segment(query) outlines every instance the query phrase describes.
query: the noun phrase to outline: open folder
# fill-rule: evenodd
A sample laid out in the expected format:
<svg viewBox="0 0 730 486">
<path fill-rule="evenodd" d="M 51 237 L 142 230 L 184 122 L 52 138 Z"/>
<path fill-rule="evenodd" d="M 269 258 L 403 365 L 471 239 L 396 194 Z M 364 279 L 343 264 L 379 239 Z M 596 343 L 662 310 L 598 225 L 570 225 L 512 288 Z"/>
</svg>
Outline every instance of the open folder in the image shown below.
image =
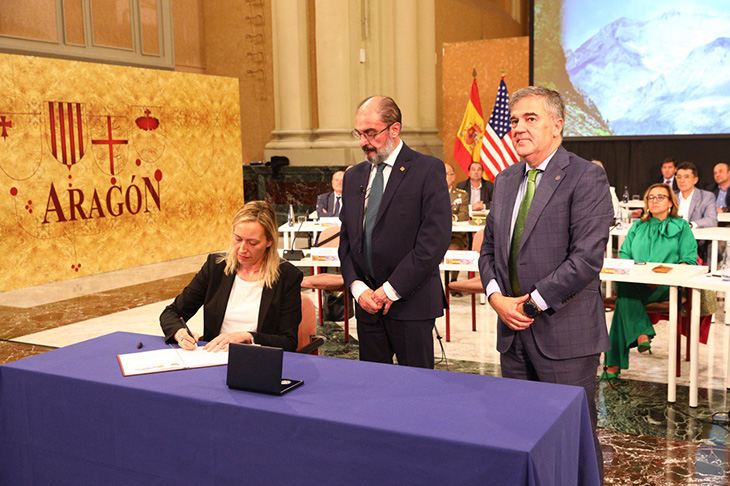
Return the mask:
<svg viewBox="0 0 730 486">
<path fill-rule="evenodd" d="M 225 365 L 228 363 L 228 351 L 212 352 L 207 351 L 202 347 L 196 347 L 195 351 L 171 348 L 118 355 L 117 356 L 123 375 L 128 376 L 195 368 Z"/>
</svg>

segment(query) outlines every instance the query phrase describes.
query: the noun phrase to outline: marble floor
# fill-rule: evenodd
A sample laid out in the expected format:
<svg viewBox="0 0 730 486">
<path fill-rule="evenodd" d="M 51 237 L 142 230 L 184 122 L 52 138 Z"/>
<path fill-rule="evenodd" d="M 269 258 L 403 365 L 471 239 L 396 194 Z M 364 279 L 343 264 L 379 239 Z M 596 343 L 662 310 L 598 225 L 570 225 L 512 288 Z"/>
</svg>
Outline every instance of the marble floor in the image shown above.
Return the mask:
<svg viewBox="0 0 730 486">
<path fill-rule="evenodd" d="M 606 484 L 625 485 L 721 485 L 730 484 L 730 463 L 727 416 L 730 400 L 724 385 L 730 338 L 730 330 L 720 314 L 712 327 L 708 344 L 700 347 L 700 402 L 697 408 L 688 408 L 688 362 L 683 362 L 676 405 L 666 403 L 667 359 L 667 322 L 661 322 L 656 326 L 657 336 L 652 345 L 652 355 L 631 354 L 631 369 L 622 373 L 622 379 L 614 383 L 600 382 L 597 392 L 599 415 L 599 435 L 604 451 Z M 0 293 L 0 364 L 20 359 L 118 330 L 161 335 L 158 318 L 162 309 L 187 284 L 206 256 L 200 256 L 28 288 Z M 452 298 L 451 342 L 436 340 L 435 351 L 439 368 L 453 371 L 500 376 L 499 355 L 496 351 L 495 314 L 488 305 L 477 305 L 477 332 L 471 331 L 470 297 Z M 320 354 L 357 360 L 357 336 L 355 323 L 351 322 L 351 340 L 345 344 L 342 323 L 326 322 L 319 332 L 328 338 Z M 202 330 L 202 312 L 189 322 L 193 330 Z M 436 322 L 440 335 L 445 337 L 445 323 L 443 317 Z M 606 318 L 610 325 L 611 313 Z"/>
</svg>

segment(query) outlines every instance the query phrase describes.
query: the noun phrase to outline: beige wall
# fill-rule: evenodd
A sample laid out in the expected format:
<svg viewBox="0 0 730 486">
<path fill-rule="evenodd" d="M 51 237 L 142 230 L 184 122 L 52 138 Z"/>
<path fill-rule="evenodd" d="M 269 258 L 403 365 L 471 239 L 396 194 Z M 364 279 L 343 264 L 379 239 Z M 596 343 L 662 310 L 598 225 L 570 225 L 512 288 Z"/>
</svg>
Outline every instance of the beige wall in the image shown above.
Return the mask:
<svg viewBox="0 0 730 486">
<path fill-rule="evenodd" d="M 251 161 L 262 160 L 264 147 L 271 137 L 271 132 L 274 128 L 273 70 L 272 55 L 271 6 L 270 0 L 264 0 L 260 2 L 248 2 L 244 0 L 225 0 L 201 1 L 203 30 L 201 45 L 206 73 L 238 78 L 240 88 L 243 163 L 247 163 Z"/>
<path fill-rule="evenodd" d="M 272 0 L 251 1 L 241 0 L 174 0 L 172 4 L 175 59 L 175 69 L 179 71 L 229 76 L 239 79 L 242 123 L 243 163 L 263 159 L 265 146 L 273 139 L 271 133 L 275 128 L 274 78 L 272 36 Z M 415 3 L 419 17 L 424 8 L 433 10 L 435 20 L 433 36 L 436 58 L 436 109 L 434 118 L 440 137 L 445 140 L 443 129 L 443 43 L 528 35 L 529 0 L 431 0 Z M 310 86 L 309 90 L 312 131 L 320 128 L 320 105 L 332 87 L 318 87 L 322 80 L 315 69 L 327 72 L 328 66 L 321 65 L 322 61 L 339 59 L 324 52 L 315 53 L 320 65 L 316 68 L 314 44 L 320 43 L 314 34 L 315 4 L 318 24 L 336 23 L 342 30 L 340 46 L 349 46 L 346 56 L 357 58 L 359 47 L 366 47 L 369 61 L 365 65 L 355 62 L 344 80 L 354 94 L 348 103 L 353 104 L 369 93 L 368 86 L 375 84 L 378 92 L 391 91 L 387 75 L 368 72 L 369 66 L 387 65 L 393 54 L 386 46 L 381 49 L 376 38 L 371 46 L 362 42 L 360 10 L 361 2 L 341 0 L 349 5 L 349 20 L 342 22 L 323 13 L 326 2 L 303 0 L 309 13 Z M 11 30 L 16 34 L 39 38 L 54 36 L 56 27 L 51 10 L 56 0 L 29 0 L 20 4 L 15 0 L 0 0 L 0 32 Z M 370 33 L 387 39 L 389 26 L 388 16 L 381 16 L 377 2 L 371 2 Z M 372 64 L 372 55 L 381 61 Z M 349 114 L 353 108 L 349 105 L 345 111 Z M 413 70 L 421 78 L 421 71 Z M 95 0 L 109 2 L 118 0 Z M 419 32 L 419 47 L 422 36 Z M 330 161 L 319 157 L 325 163 Z"/>
<path fill-rule="evenodd" d="M 437 57 L 437 86 L 444 87 L 437 98 L 437 116 L 445 150 L 449 145 L 450 134 L 444 131 L 444 127 L 441 123 L 445 116 L 444 109 L 444 99 L 448 94 L 443 76 L 449 66 L 443 66 L 443 45 L 447 43 L 524 36 L 529 35 L 529 0 L 436 0 L 436 45 L 440 46 Z M 463 55 L 477 63 L 484 63 L 480 53 L 464 51 Z M 459 89 L 469 91 L 470 81 L 467 86 Z M 471 77 L 471 69 L 467 75 Z"/>
</svg>

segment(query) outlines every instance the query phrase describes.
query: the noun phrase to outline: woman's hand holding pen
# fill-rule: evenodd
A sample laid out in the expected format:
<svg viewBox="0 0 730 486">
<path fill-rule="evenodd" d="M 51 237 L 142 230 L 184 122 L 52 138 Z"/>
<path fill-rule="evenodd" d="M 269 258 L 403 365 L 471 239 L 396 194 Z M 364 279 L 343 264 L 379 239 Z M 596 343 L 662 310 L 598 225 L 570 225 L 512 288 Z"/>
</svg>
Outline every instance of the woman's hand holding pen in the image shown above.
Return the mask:
<svg viewBox="0 0 730 486">
<path fill-rule="evenodd" d="M 181 328 L 175 333 L 175 338 L 181 348 L 185 350 L 193 350 L 197 347 L 196 344 L 199 339 L 199 335 L 194 332 L 189 333 L 185 328 Z"/>
</svg>

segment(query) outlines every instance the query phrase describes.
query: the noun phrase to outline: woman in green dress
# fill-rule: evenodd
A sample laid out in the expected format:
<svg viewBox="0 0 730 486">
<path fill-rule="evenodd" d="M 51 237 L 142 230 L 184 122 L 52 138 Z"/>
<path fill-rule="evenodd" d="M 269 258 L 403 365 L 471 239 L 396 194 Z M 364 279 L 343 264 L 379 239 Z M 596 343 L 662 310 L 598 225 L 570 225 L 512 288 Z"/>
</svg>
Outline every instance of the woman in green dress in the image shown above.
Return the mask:
<svg viewBox="0 0 730 486">
<path fill-rule="evenodd" d="M 653 184 L 644 194 L 645 212 L 643 217 L 632 225 L 620 250 L 620 258 L 648 262 L 695 265 L 697 261 L 697 244 L 688 222 L 678 216 L 678 201 L 667 184 Z M 652 286 L 641 284 L 616 282 L 617 297 L 615 309 L 609 334 L 611 349 L 606 353 L 605 370 L 600 378 L 607 379 L 617 378 L 621 369 L 628 369 L 630 347 L 637 347 L 639 352 L 651 351 L 651 338 L 656 334 L 645 310 L 645 304 L 668 300 L 669 286 Z"/>
</svg>

